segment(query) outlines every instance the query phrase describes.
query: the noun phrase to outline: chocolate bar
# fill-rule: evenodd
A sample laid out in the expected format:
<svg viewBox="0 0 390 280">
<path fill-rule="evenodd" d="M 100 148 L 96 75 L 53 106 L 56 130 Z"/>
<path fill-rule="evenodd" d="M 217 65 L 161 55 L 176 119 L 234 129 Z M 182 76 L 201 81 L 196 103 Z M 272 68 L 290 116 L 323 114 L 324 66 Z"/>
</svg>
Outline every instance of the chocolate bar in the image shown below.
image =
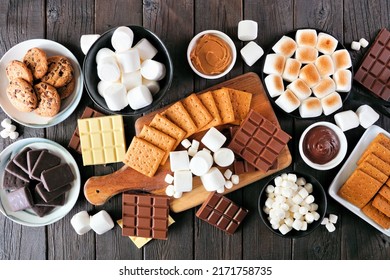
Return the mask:
<svg viewBox="0 0 390 280">
<path fill-rule="evenodd" d="M 2 188 L 8 191 L 13 191 L 24 187 L 28 187 L 30 184 L 30 183 L 20 179 L 7 171 L 4 172 Z"/>
<path fill-rule="evenodd" d="M 68 147 L 74 150 L 80 154 L 81 154 L 80 136 L 79 133 L 78 127 L 77 126 L 75 130 L 72 135 L 72 136 L 68 145 Z M 91 118 L 100 117 L 105 115 L 89 107 L 86 107 L 82 115 L 81 115 L 80 119 Z"/>
<path fill-rule="evenodd" d="M 55 199 L 64 194 L 71 189 L 71 185 L 69 184 L 66 185 L 55 190 L 50 192 L 46 190 L 42 183 L 40 183 L 36 185 L 35 190 L 44 201 L 47 202 L 53 201 Z"/>
<path fill-rule="evenodd" d="M 27 147 L 25 147 L 22 151 L 17 154 L 13 159 L 14 163 L 26 173 L 28 174 L 29 172 L 28 173 L 27 155 L 28 152 L 31 151 L 31 148 Z"/>
<path fill-rule="evenodd" d="M 167 239 L 169 207 L 169 197 L 145 194 L 137 194 L 123 193 L 122 198 L 122 219 L 123 221 L 122 236 L 133 236 L 160 239 Z"/>
<path fill-rule="evenodd" d="M 222 230 L 229 234 L 233 234 L 241 223 L 249 211 L 241 207 L 240 207 L 226 197 L 219 194 L 215 192 L 212 192 L 196 213 L 197 217 Z"/>
<path fill-rule="evenodd" d="M 30 176 L 31 179 L 32 170 L 38 158 L 42 151 L 48 151 L 45 149 L 38 149 L 36 150 L 31 150 L 27 152 L 27 159 L 28 173 Z"/>
<path fill-rule="evenodd" d="M 35 189 L 31 191 L 33 199 L 34 206 L 54 206 L 52 207 L 59 206 L 63 206 L 65 202 L 65 193 L 63 193 L 59 196 L 54 199 L 47 202 L 43 200 L 43 199 L 37 191 L 35 186 Z"/>
<path fill-rule="evenodd" d="M 12 174 L 13 175 L 26 182 L 29 182 L 29 178 L 28 174 L 23 171 L 20 167 L 15 164 L 13 160 L 10 160 L 8 164 L 6 166 L 5 170 Z"/>
<path fill-rule="evenodd" d="M 383 28 L 376 37 L 374 42 L 371 46 L 369 50 L 364 57 L 359 68 L 354 76 L 354 79 L 368 89 L 371 93 L 384 100 L 389 101 L 390 99 L 390 32 L 385 28 Z"/>
<path fill-rule="evenodd" d="M 62 164 L 46 170 L 41 173 L 41 177 L 40 178 L 46 190 L 50 192 L 54 191 L 72 182 L 75 178 L 73 173 L 69 165 L 67 164 Z"/>
<path fill-rule="evenodd" d="M 59 165 L 61 161 L 61 159 L 53 154 L 46 151 L 42 151 L 37 160 L 34 166 L 30 175 L 33 179 L 41 181 L 40 177 L 43 171 Z"/>
<path fill-rule="evenodd" d="M 266 173 L 274 164 L 278 156 L 291 138 L 289 135 L 266 119 L 260 114 L 252 110 L 244 120 L 228 146 L 232 150 L 238 155 L 258 169 Z"/>
<path fill-rule="evenodd" d="M 42 217 L 48 214 L 49 212 L 55 208 L 56 207 L 50 206 L 32 206 L 31 209 L 40 217 Z"/>
<path fill-rule="evenodd" d="M 28 187 L 24 187 L 19 189 L 12 192 L 7 193 L 6 196 L 10 207 L 13 212 L 18 211 L 33 207 L 33 199 L 30 191 Z"/>
</svg>

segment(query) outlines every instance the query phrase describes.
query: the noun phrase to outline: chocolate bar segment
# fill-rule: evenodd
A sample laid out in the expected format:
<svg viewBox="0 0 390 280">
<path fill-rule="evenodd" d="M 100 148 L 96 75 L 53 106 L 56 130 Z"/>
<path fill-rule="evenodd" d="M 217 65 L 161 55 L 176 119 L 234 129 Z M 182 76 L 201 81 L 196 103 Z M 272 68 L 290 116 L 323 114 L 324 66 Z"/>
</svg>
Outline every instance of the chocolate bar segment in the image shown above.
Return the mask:
<svg viewBox="0 0 390 280">
<path fill-rule="evenodd" d="M 68 184 L 55 190 L 50 192 L 46 190 L 42 183 L 40 183 L 36 185 L 35 190 L 44 201 L 47 202 L 53 201 L 55 199 L 64 194 L 71 189 L 71 184 Z"/>
<path fill-rule="evenodd" d="M 244 219 L 248 212 L 249 211 L 237 205 L 229 199 L 221 195 L 213 191 L 199 209 L 196 214 L 197 217 L 222 230 L 229 234 L 233 234 Z"/>
<path fill-rule="evenodd" d="M 24 187 L 19 189 L 12 192 L 7 193 L 6 196 L 10 207 L 13 212 L 18 211 L 33 207 L 33 199 L 30 191 L 28 187 Z"/>
<path fill-rule="evenodd" d="M 364 57 L 359 68 L 354 76 L 354 79 L 368 89 L 371 93 L 384 100 L 389 101 L 390 99 L 390 32 L 384 27 L 379 33 L 368 51 Z"/>
<path fill-rule="evenodd" d="M 145 194 L 137 194 L 123 193 L 122 198 L 122 217 L 123 221 L 122 236 L 133 236 L 158 239 L 167 239 L 169 207 L 169 197 Z"/>
<path fill-rule="evenodd" d="M 20 179 L 7 171 L 4 171 L 3 181 L 2 188 L 8 191 L 13 191 L 24 187 L 28 187 L 30 184 L 30 183 Z"/>
<path fill-rule="evenodd" d="M 15 164 L 13 160 L 10 160 L 8 164 L 6 166 L 5 170 L 7 171 L 11 174 L 15 176 L 21 180 L 27 182 L 29 182 L 29 178 L 28 174 L 23 171 L 20 167 Z"/>
<path fill-rule="evenodd" d="M 32 170 L 31 174 L 30 174 L 33 179 L 41 181 L 40 180 L 41 174 L 43 171 L 59 165 L 61 161 L 61 159 L 53 154 L 46 151 L 42 151 L 39 156 Z"/>
<path fill-rule="evenodd" d="M 39 149 L 35 150 L 31 150 L 27 152 L 27 159 L 28 173 L 31 179 L 32 170 L 38 158 L 42 151 L 48 151 L 45 149 Z"/>
<path fill-rule="evenodd" d="M 62 164 L 57 166 L 56 166 L 42 172 L 40 178 L 46 190 L 50 192 L 54 191 L 66 185 L 71 183 L 75 178 L 73 173 L 69 165 L 67 164 Z"/>
<path fill-rule="evenodd" d="M 14 163 L 26 173 L 28 174 L 27 154 L 32 149 L 28 147 L 25 147 L 22 151 L 17 154 L 13 159 Z"/>
</svg>

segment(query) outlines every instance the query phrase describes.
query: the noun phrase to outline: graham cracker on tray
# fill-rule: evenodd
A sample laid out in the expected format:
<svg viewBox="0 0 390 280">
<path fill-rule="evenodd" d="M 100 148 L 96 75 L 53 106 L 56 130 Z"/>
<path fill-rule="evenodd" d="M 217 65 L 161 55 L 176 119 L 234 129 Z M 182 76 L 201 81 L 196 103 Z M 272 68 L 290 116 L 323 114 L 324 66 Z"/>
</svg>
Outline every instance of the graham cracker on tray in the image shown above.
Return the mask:
<svg viewBox="0 0 390 280">
<path fill-rule="evenodd" d="M 161 114 L 167 118 L 182 129 L 186 131 L 186 136 L 187 138 L 193 134 L 197 131 L 197 127 L 190 115 L 183 105 L 182 102 L 178 101 L 166 109 L 166 110 Z"/>
<path fill-rule="evenodd" d="M 228 92 L 229 92 L 232 105 L 234 113 L 235 120 L 233 124 L 239 125 L 246 117 L 250 110 L 250 106 L 252 98 L 252 94 L 250 93 L 234 89 L 228 88 Z"/>
<path fill-rule="evenodd" d="M 358 165 L 371 153 L 375 154 L 376 156 L 380 158 L 384 161 L 390 164 L 390 139 L 382 133 L 379 133 L 369 145 L 357 163 Z"/>
<path fill-rule="evenodd" d="M 175 139 L 176 139 L 176 142 L 173 148 L 174 149 L 178 146 L 185 137 L 186 135 L 186 131 L 185 131 L 165 117 L 160 114 L 157 113 L 153 118 L 149 126 L 157 129 Z"/>
<path fill-rule="evenodd" d="M 383 184 L 387 181 L 388 177 L 388 176 L 372 165 L 366 161 L 362 162 L 358 167 L 358 169 L 362 170 L 364 172 L 377 180 Z"/>
<path fill-rule="evenodd" d="M 389 202 L 390 200 L 390 187 L 389 187 L 386 185 L 384 185 L 379 191 L 378 193 L 388 200 Z"/>
<path fill-rule="evenodd" d="M 390 164 L 387 163 L 375 155 L 376 154 L 371 153 L 365 157 L 361 164 L 362 164 L 365 162 L 367 162 L 375 167 L 387 176 L 389 176 L 390 174 Z"/>
<path fill-rule="evenodd" d="M 231 101 L 229 92 L 227 88 L 223 88 L 216 90 L 212 91 L 213 97 L 217 107 L 222 120 L 222 124 L 225 124 L 234 122 L 235 120 L 233 107 Z"/>
<path fill-rule="evenodd" d="M 385 229 L 386 229 L 390 228 L 390 218 L 385 215 L 377 209 L 374 207 L 373 207 L 371 202 L 370 202 L 362 208 L 362 212 L 371 219 Z"/>
<path fill-rule="evenodd" d="M 215 127 L 222 124 L 222 120 L 217 107 L 211 91 L 209 91 L 198 95 L 198 97 L 202 103 L 210 113 L 212 115 L 213 119 L 205 126 L 201 128 L 200 127 L 200 131 L 206 130 L 212 127 Z"/>
<path fill-rule="evenodd" d="M 183 98 L 182 103 L 186 110 L 187 110 L 198 129 L 198 130 L 203 127 L 207 125 L 213 118 L 209 111 L 207 109 L 203 104 L 196 94 L 193 93 L 184 99 Z"/>
<path fill-rule="evenodd" d="M 372 201 L 372 206 L 373 206 L 388 217 L 390 218 L 390 202 L 380 194 L 377 194 Z"/>
</svg>

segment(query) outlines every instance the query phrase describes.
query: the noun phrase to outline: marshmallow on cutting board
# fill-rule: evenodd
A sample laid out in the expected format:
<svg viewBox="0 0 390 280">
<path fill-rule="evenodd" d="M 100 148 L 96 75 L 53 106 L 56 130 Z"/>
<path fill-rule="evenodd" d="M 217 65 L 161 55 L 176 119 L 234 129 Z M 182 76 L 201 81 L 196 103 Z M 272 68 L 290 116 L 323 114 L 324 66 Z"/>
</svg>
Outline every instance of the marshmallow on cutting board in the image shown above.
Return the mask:
<svg viewBox="0 0 390 280">
<path fill-rule="evenodd" d="M 175 172 L 181 170 L 189 170 L 189 157 L 187 151 L 173 151 L 171 152 L 170 153 L 170 167 L 172 172 Z"/>
<path fill-rule="evenodd" d="M 111 39 L 111 43 L 114 49 L 119 52 L 123 51 L 128 50 L 130 49 L 133 43 L 134 35 L 133 31 L 128 27 L 126 26 L 120 26 L 114 31 L 112 36 Z"/>
<path fill-rule="evenodd" d="M 357 109 L 356 113 L 359 119 L 360 125 L 366 129 L 372 125 L 379 119 L 379 115 L 373 108 L 368 105 L 362 105 Z"/>
<path fill-rule="evenodd" d="M 226 167 L 232 164 L 233 163 L 235 158 L 234 153 L 231 149 L 227 148 L 221 148 L 215 152 L 213 156 L 216 164 L 221 167 Z"/>
<path fill-rule="evenodd" d="M 103 96 L 109 109 L 113 111 L 117 111 L 121 110 L 127 106 L 128 102 L 126 96 L 126 89 L 124 85 L 120 83 L 113 83 L 107 87 L 103 92 Z"/>
<path fill-rule="evenodd" d="M 207 191 L 217 191 L 223 189 L 224 189 L 225 183 L 226 180 L 220 170 L 216 167 L 212 167 L 207 173 L 201 176 L 200 176 L 202 183 L 204 187 Z"/>
<path fill-rule="evenodd" d="M 154 60 L 149 59 L 142 61 L 141 68 L 141 75 L 145 78 L 149 80 L 156 81 L 158 81 L 164 78 L 166 73 L 166 69 L 164 64 Z"/>
<path fill-rule="evenodd" d="M 347 110 L 349 111 L 345 111 L 335 114 L 334 117 L 336 124 L 340 127 L 342 131 L 346 131 L 357 127 L 359 126 L 359 119 L 356 113 L 351 110 Z"/>
<path fill-rule="evenodd" d="M 202 143 L 209 149 L 214 152 L 215 152 L 222 147 L 222 146 L 225 142 L 227 138 L 219 131 L 216 128 L 212 127 L 206 133 L 201 140 Z"/>
<path fill-rule="evenodd" d="M 101 235 L 110 230 L 114 227 L 114 223 L 112 219 L 108 213 L 104 210 L 102 210 L 90 217 L 90 226 L 97 234 Z"/>
<path fill-rule="evenodd" d="M 153 98 L 152 95 L 147 87 L 143 85 L 140 85 L 128 91 L 127 96 L 128 103 L 133 110 L 137 110 L 145 107 L 149 105 L 153 102 Z"/>
<path fill-rule="evenodd" d="M 78 235 L 82 235 L 86 233 L 91 230 L 90 223 L 90 217 L 87 211 L 81 211 L 73 216 L 70 221 L 72 226 Z"/>
<path fill-rule="evenodd" d="M 90 48 L 93 44 L 100 36 L 99 34 L 85 34 L 87 35 L 82 35 L 80 38 L 80 46 L 82 51 L 84 55 L 86 55 Z"/>
<path fill-rule="evenodd" d="M 180 170 L 174 172 L 174 182 L 173 187 L 174 185 L 174 191 L 177 192 L 181 193 L 184 192 L 189 192 L 192 190 L 193 186 L 192 174 L 191 171 L 187 170 Z"/>
<path fill-rule="evenodd" d="M 198 152 L 197 152 L 191 160 L 189 166 L 190 169 L 193 174 L 197 176 L 201 176 L 205 174 L 209 171 L 213 164 L 213 158 L 209 152 L 202 150 Z"/>
</svg>

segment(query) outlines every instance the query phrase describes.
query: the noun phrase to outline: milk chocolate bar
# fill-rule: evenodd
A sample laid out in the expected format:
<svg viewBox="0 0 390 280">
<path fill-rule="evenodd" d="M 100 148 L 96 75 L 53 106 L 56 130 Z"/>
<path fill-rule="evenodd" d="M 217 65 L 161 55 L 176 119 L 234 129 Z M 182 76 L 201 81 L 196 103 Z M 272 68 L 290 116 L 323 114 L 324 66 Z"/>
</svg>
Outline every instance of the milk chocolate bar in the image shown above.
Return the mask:
<svg viewBox="0 0 390 280">
<path fill-rule="evenodd" d="M 24 181 L 17 177 L 7 171 L 4 171 L 3 181 L 2 188 L 8 191 L 12 191 L 25 187 L 27 187 L 31 184 L 28 182 Z"/>
<path fill-rule="evenodd" d="M 61 164 L 50 169 L 43 171 L 40 178 L 46 190 L 50 192 L 54 191 L 72 182 L 75 178 L 73 173 L 69 165 L 67 164 Z"/>
<path fill-rule="evenodd" d="M 31 177 L 36 180 L 41 180 L 40 178 L 41 174 L 43 171 L 59 165 L 61 161 L 61 159 L 53 154 L 49 152 L 46 151 L 42 151 L 39 156 L 33 168 L 31 173 Z"/>
<path fill-rule="evenodd" d="M 28 187 L 24 187 L 19 189 L 12 192 L 7 193 L 6 196 L 10 207 L 13 212 L 18 211 L 33 207 L 33 199 L 30 191 Z"/>
<path fill-rule="evenodd" d="M 22 151 L 17 154 L 13 159 L 14 163 L 26 173 L 28 174 L 27 156 L 27 154 L 30 150 L 31 152 L 31 148 L 27 147 L 25 147 Z"/>
<path fill-rule="evenodd" d="M 36 185 L 35 190 L 39 195 L 45 202 L 49 202 L 54 200 L 60 196 L 64 194 L 71 189 L 71 184 L 68 184 L 55 190 L 50 192 L 46 190 L 42 183 L 40 183 Z"/>
<path fill-rule="evenodd" d="M 196 213 L 197 217 L 222 230 L 229 234 L 233 234 L 241 223 L 249 211 L 241 207 L 240 207 L 226 197 L 219 194 L 215 192 L 212 192 Z"/>
</svg>

